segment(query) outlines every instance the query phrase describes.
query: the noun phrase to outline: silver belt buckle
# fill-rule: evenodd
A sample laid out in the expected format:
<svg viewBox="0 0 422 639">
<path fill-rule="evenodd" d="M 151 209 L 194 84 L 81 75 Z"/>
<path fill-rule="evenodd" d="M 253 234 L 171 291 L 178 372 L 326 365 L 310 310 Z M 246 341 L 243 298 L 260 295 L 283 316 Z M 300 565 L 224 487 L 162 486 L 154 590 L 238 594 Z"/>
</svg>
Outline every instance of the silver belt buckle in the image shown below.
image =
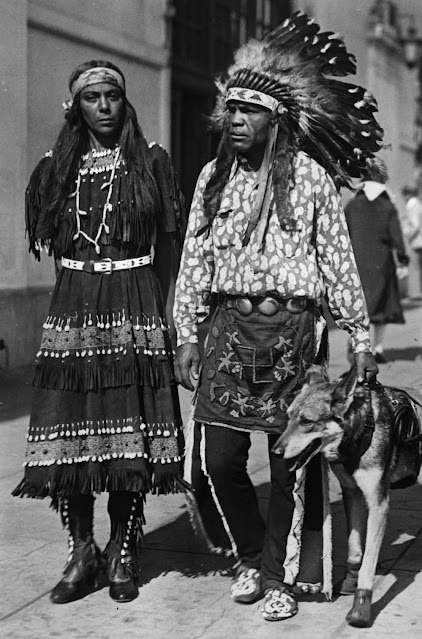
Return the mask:
<svg viewBox="0 0 422 639">
<path fill-rule="evenodd" d="M 110 258 L 105 258 L 95 264 L 100 267 L 97 271 L 107 275 L 111 275 L 112 271 L 112 259 Z"/>
</svg>

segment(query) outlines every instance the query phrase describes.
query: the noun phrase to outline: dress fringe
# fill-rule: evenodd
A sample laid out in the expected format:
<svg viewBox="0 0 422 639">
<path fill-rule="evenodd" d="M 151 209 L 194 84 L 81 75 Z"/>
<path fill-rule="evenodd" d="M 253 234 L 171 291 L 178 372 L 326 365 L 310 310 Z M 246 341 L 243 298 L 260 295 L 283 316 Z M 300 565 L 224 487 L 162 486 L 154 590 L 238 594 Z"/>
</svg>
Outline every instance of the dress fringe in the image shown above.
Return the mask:
<svg viewBox="0 0 422 639">
<path fill-rule="evenodd" d="M 41 499 L 51 497 L 54 501 L 73 494 L 99 494 L 103 492 L 120 491 L 126 491 L 143 494 L 150 492 L 155 495 L 175 494 L 185 490 L 181 482 L 181 471 L 180 464 L 174 462 L 164 465 L 156 465 L 151 479 L 146 464 L 143 469 L 134 467 L 115 468 L 108 466 L 103 462 L 88 462 L 58 467 L 54 465 L 48 468 L 37 466 L 26 468 L 25 476 L 12 492 L 13 496 Z"/>
<path fill-rule="evenodd" d="M 156 226 L 156 221 L 152 215 L 147 220 L 144 215 L 140 216 L 135 206 L 131 207 L 124 203 L 112 202 L 113 209 L 113 213 L 108 222 L 110 232 L 101 236 L 101 245 L 109 245 L 117 243 L 125 243 L 137 246 L 147 246 L 151 245 L 154 235 Z M 62 220 L 61 225 L 60 236 L 55 239 L 55 251 L 57 255 L 66 255 L 73 243 L 73 239 L 76 232 L 76 217 L 73 215 Z M 100 216 L 93 215 L 84 220 L 83 231 L 92 237 L 95 236 L 98 226 L 100 220 Z M 78 247 L 82 250 L 87 250 L 92 244 L 83 236 L 78 237 Z"/>
<path fill-rule="evenodd" d="M 140 356 L 135 359 L 127 357 L 128 362 L 124 361 L 125 355 L 119 360 L 115 360 L 108 364 L 82 360 L 69 362 L 56 360 L 52 358 L 46 361 L 39 361 L 36 368 L 33 384 L 34 387 L 66 391 L 95 391 L 102 388 L 113 388 L 132 385 L 146 386 L 154 388 L 163 388 L 169 383 L 173 383 L 174 379 L 172 368 L 168 360 L 153 356 Z"/>
<path fill-rule="evenodd" d="M 45 166 L 49 159 L 44 157 L 38 164 L 32 174 L 25 194 L 25 216 L 26 230 L 29 240 L 29 252 L 32 252 L 38 261 L 40 260 L 40 248 L 49 247 L 52 233 L 48 233 L 44 235 L 39 233 L 39 219 L 42 214 L 42 201 L 43 199 L 41 189 L 42 176 Z"/>
</svg>

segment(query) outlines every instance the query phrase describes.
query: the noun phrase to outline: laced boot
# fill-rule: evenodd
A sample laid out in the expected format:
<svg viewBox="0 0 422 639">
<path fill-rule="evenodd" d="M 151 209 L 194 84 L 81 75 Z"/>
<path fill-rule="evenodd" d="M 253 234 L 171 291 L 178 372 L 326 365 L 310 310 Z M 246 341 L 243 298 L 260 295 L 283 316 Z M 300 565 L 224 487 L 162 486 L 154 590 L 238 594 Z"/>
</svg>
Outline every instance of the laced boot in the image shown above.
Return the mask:
<svg viewBox="0 0 422 639">
<path fill-rule="evenodd" d="M 121 603 L 131 601 L 138 596 L 138 576 L 137 555 L 140 548 L 140 542 L 142 531 L 142 497 L 136 493 L 123 491 L 112 491 L 109 497 L 108 510 L 111 523 L 111 536 L 105 552 L 107 558 L 108 574 L 110 585 L 109 594 L 113 600 Z"/>
<path fill-rule="evenodd" d="M 50 596 L 52 602 L 58 604 L 67 603 L 79 598 L 97 586 L 97 577 L 100 564 L 101 554 L 93 539 L 93 509 L 94 497 L 87 495 L 79 495 L 62 500 L 60 505 L 63 524 L 68 531 L 69 557 L 63 572 L 63 576 L 53 589 Z"/>
</svg>

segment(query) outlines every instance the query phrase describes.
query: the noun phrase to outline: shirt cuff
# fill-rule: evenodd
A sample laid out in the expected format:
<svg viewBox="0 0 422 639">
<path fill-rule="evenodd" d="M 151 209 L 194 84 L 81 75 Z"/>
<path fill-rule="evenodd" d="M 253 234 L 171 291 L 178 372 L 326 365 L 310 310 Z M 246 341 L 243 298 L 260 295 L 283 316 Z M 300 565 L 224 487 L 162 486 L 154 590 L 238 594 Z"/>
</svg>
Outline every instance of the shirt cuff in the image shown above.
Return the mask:
<svg viewBox="0 0 422 639">
<path fill-rule="evenodd" d="M 369 332 L 364 330 L 354 332 L 351 336 L 353 352 L 356 354 L 362 352 L 372 352 L 371 342 L 370 339 Z"/>
<path fill-rule="evenodd" d="M 177 347 L 187 343 L 196 344 L 198 343 L 198 329 L 196 324 L 188 324 L 190 325 L 185 325 L 177 327 L 176 332 L 177 330 Z"/>
</svg>

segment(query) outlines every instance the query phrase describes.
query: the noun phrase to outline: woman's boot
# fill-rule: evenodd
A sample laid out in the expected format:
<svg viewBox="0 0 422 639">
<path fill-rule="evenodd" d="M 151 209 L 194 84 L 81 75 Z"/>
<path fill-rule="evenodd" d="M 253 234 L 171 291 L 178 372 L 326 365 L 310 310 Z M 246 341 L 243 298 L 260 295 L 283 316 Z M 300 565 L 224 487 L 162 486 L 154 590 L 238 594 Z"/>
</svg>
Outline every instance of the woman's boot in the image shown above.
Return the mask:
<svg viewBox="0 0 422 639">
<path fill-rule="evenodd" d="M 69 602 L 76 599 L 96 586 L 96 582 L 101 558 L 101 553 L 94 543 L 93 534 L 93 510 L 94 498 L 89 495 L 77 495 L 61 500 L 60 506 L 63 524 L 68 529 L 69 557 L 63 572 L 63 577 L 53 589 L 50 596 L 52 602 L 60 604 Z"/>
<path fill-rule="evenodd" d="M 112 599 L 120 603 L 132 601 L 138 596 L 138 574 L 137 557 L 140 549 L 142 530 L 143 506 L 142 497 L 137 493 L 122 491 L 112 491 L 109 496 L 108 510 L 111 523 L 111 531 L 110 540 L 104 553 L 107 559 L 108 577 L 110 584 L 109 594 Z"/>
</svg>

